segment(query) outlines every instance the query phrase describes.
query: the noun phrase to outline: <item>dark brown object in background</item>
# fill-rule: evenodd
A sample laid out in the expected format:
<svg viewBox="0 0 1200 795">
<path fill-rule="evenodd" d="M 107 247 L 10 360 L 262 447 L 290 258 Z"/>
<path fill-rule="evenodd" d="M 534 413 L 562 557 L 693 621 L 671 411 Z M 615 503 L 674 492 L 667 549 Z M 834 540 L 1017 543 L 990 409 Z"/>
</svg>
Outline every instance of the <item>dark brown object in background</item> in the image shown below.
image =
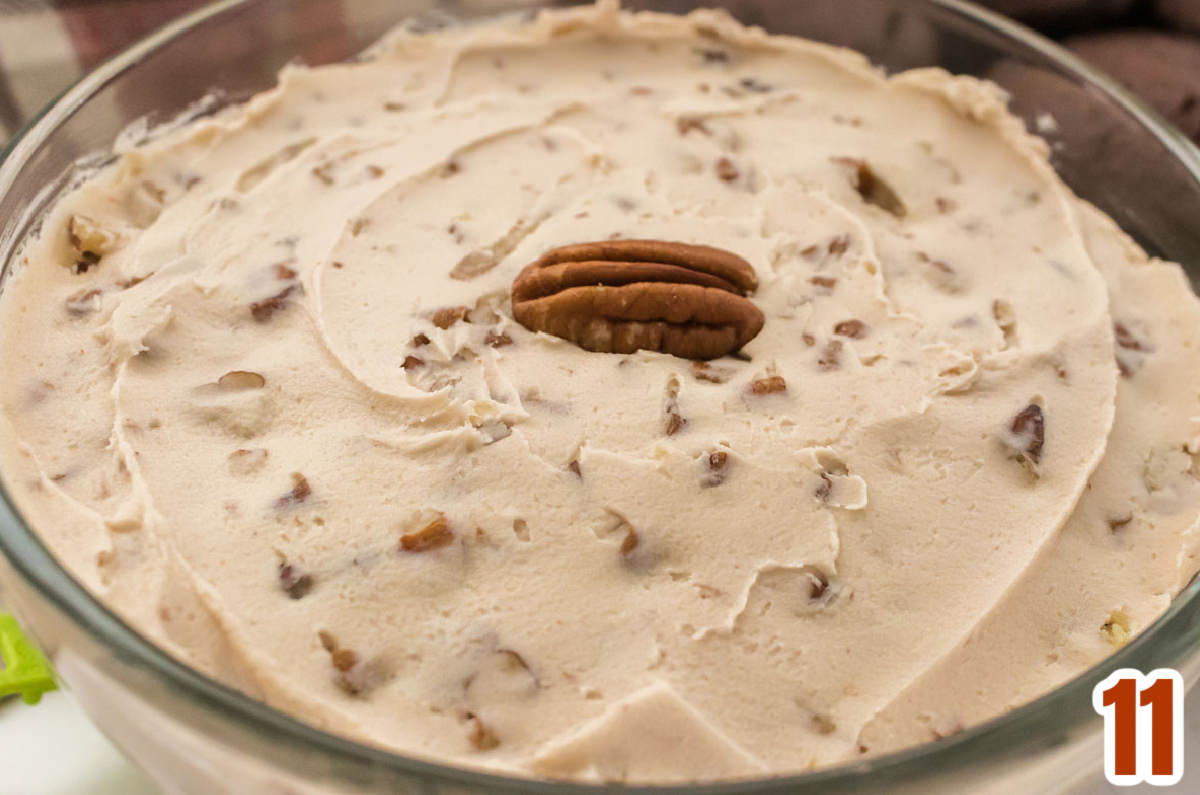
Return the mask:
<svg viewBox="0 0 1200 795">
<path fill-rule="evenodd" d="M 209 48 L 202 59 L 211 66 L 207 73 L 189 78 L 204 84 L 196 93 L 197 100 L 209 89 L 232 87 L 236 73 L 233 65 L 255 58 L 274 70 L 293 57 L 313 65 L 342 60 L 353 36 L 347 29 L 342 6 L 337 0 L 309 0 L 302 18 L 305 28 L 294 28 L 292 36 L 297 48 L 286 53 L 263 48 L 260 43 L 272 37 L 265 35 L 265 27 L 281 23 L 262 12 L 243 15 L 243 24 L 217 48 Z M 110 56 L 141 39 L 168 22 L 207 4 L 208 0 L 105 0 L 101 3 L 78 0 L 56 0 L 55 5 L 83 68 L 89 70 Z M 165 97 L 177 97 L 176 89 L 164 87 L 161 101 L 142 92 L 132 97 L 119 89 L 117 101 L 132 113 L 148 105 L 156 109 L 154 119 L 169 118 L 183 108 L 171 104 Z M 235 99 L 242 97 L 235 89 L 228 98 Z"/>
<path fill-rule="evenodd" d="M 1118 80 L 1141 97 L 1178 127 L 1195 142 L 1200 143 L 1200 39 L 1178 34 L 1146 30 L 1125 30 L 1090 34 L 1067 39 L 1064 43 L 1081 57 Z"/>
<path fill-rule="evenodd" d="M 977 0 L 981 5 L 1030 25 L 1051 33 L 1066 33 L 1110 23 L 1129 14 L 1136 6 L 1135 0 Z"/>
<path fill-rule="evenodd" d="M 208 0 L 107 0 L 103 2 L 73 2 L 58 0 L 52 4 L 57 10 L 83 69 L 89 70 L 114 53 L 128 46 L 174 18 L 205 5 Z"/>
<path fill-rule="evenodd" d="M 1154 0 L 1154 13 L 1157 20 L 1171 28 L 1185 32 L 1200 34 L 1200 0 Z"/>
</svg>

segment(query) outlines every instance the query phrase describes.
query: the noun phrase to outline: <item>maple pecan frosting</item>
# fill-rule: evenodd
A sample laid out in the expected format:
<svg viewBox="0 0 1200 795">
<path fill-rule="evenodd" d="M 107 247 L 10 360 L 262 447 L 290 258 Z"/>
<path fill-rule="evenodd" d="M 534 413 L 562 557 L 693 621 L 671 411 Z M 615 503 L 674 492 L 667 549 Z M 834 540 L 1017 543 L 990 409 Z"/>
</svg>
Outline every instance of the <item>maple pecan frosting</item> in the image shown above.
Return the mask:
<svg viewBox="0 0 1200 795">
<path fill-rule="evenodd" d="M 354 64 L 285 68 L 275 89 L 214 115 L 157 132 L 62 196 L 28 244 L 0 302 L 3 477 L 25 515 L 74 575 L 147 636 L 193 666 L 324 729 L 421 758 L 540 777 L 664 783 L 805 771 L 943 737 L 1047 691 L 1101 659 L 1149 624 L 1193 573 L 1200 494 L 1200 309 L 1179 267 L 1149 258 L 1105 216 L 1072 195 L 994 85 L 928 68 L 887 76 L 854 53 L 741 26 L 722 13 L 630 14 L 607 3 L 426 33 L 396 31 Z"/>
</svg>

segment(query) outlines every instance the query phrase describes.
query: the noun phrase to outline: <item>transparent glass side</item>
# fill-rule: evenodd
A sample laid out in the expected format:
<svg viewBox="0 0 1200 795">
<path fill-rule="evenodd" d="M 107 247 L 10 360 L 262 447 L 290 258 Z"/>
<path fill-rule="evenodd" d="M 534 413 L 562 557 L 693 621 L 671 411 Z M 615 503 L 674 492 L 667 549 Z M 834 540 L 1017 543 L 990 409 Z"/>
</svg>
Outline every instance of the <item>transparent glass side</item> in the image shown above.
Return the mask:
<svg viewBox="0 0 1200 795">
<path fill-rule="evenodd" d="M 5 492 L 0 507 L 0 576 L 13 583 L 13 602 L 103 728 L 141 764 L 164 771 L 199 771 L 207 762 L 241 760 L 264 785 L 325 782 L 338 790 L 567 792 L 595 790 L 580 786 L 513 781 L 409 760 L 323 733 L 231 691 L 182 666 L 140 637 L 76 584 L 24 524 Z M 775 32 L 802 35 L 858 48 L 889 70 L 934 65 L 995 80 L 1012 92 L 1014 110 L 1049 133 L 1057 166 L 1076 192 L 1105 209 L 1149 249 L 1196 269 L 1200 263 L 1200 203 L 1200 160 L 1194 148 L 1108 82 L 1021 28 L 950 0 L 810 0 L 806 3 L 731 0 L 706 4 L 727 6 L 737 17 Z M 272 85 L 279 66 L 297 56 L 317 65 L 357 55 L 391 25 L 416 17 L 424 27 L 443 23 L 450 12 L 459 18 L 543 4 L 462 0 L 452 3 L 376 0 L 224 0 L 172 25 L 83 79 L 10 145 L 0 166 L 0 257 L 8 274 L 20 240 L 35 227 L 40 212 L 68 180 L 77 160 L 106 149 L 125 126 L 137 118 L 168 119 L 215 89 L 220 101 L 235 101 Z M 1152 628 L 1103 664 L 1058 691 L 1003 717 L 929 746 L 800 777 L 689 789 L 695 792 L 913 792 L 1000 782 L 1014 771 L 1068 759 L 1070 749 L 1100 726 L 1090 707 L 1090 687 L 1116 667 L 1179 667 L 1194 681 L 1200 640 L 1200 613 L 1193 584 Z M 123 711 L 101 692 L 122 693 L 126 704 L 148 706 L 156 717 L 139 727 L 102 713 Z M 175 757 L 192 754 L 196 762 L 151 760 L 149 751 L 170 757 L 173 745 L 150 735 L 176 736 L 180 737 Z M 697 3 L 649 0 L 628 6 L 685 12 Z M 203 791 L 176 781 L 178 791 Z M 207 749 L 190 743 L 207 738 Z M 1053 126 L 1040 117 L 1052 112 Z"/>
</svg>

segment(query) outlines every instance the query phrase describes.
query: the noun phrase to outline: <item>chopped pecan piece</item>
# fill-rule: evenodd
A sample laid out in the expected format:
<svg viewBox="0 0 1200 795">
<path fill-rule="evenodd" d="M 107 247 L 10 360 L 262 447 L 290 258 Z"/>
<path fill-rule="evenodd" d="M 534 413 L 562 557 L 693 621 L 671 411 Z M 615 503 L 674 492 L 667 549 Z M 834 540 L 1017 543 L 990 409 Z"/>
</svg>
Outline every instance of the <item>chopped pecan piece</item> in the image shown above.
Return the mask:
<svg viewBox="0 0 1200 795">
<path fill-rule="evenodd" d="M 781 376 L 773 375 L 752 381 L 749 386 L 749 392 L 754 395 L 763 395 L 780 393 L 785 392 L 787 388 L 785 379 Z"/>
<path fill-rule="evenodd" d="M 402 368 L 408 370 L 419 368 L 425 364 L 425 361 L 419 357 L 412 355 L 407 355 L 403 361 Z"/>
<path fill-rule="evenodd" d="M 284 509 L 303 502 L 311 495 L 311 489 L 307 480 L 301 473 L 292 473 L 293 487 L 290 492 L 277 500 L 275 504 L 277 509 Z"/>
<path fill-rule="evenodd" d="M 834 161 L 852 168 L 851 183 L 864 202 L 876 206 L 897 217 L 904 217 L 906 213 L 906 206 L 889 183 L 882 178 L 866 161 L 858 158 L 840 157 Z"/>
<path fill-rule="evenodd" d="M 740 87 L 747 91 L 755 93 L 766 93 L 773 90 L 772 86 L 754 77 L 743 77 L 739 82 Z"/>
<path fill-rule="evenodd" d="M 744 259 L 727 251 L 706 246 L 651 240 L 616 240 L 567 246 L 551 250 L 521 271 L 512 285 L 513 318 L 528 328 L 568 339 L 586 350 L 628 354 L 642 348 L 693 359 L 713 359 L 738 349 L 755 337 L 763 325 L 763 313 L 743 295 L 758 287 L 754 270 Z"/>
<path fill-rule="evenodd" d="M 709 136 L 710 132 L 704 120 L 695 116 L 679 116 L 676 121 L 676 126 L 678 131 L 681 136 L 685 136 L 690 132 L 694 130 Z"/>
<path fill-rule="evenodd" d="M 815 601 L 819 601 L 825 598 L 829 591 L 829 579 L 827 574 L 815 566 L 807 565 L 802 567 L 802 571 L 808 578 L 810 582 L 809 595 L 810 600 Z"/>
<path fill-rule="evenodd" d="M 97 310 L 100 305 L 99 298 L 103 291 L 97 288 L 80 290 L 68 298 L 64 305 L 69 315 L 81 317 Z"/>
<path fill-rule="evenodd" d="M 96 265 L 100 262 L 100 256 L 93 252 L 89 251 L 85 251 L 80 253 L 79 257 L 74 265 L 75 273 L 80 274 L 86 273 L 90 268 Z"/>
<path fill-rule="evenodd" d="M 821 483 L 814 492 L 814 496 L 822 502 L 828 502 L 829 498 L 832 494 L 833 488 L 833 482 L 829 474 L 824 472 L 820 474 L 821 479 Z"/>
<path fill-rule="evenodd" d="M 626 524 L 626 533 L 619 547 L 619 551 L 622 556 L 627 556 L 633 552 L 637 547 L 639 543 L 639 538 L 637 533 L 633 526 Z"/>
<path fill-rule="evenodd" d="M 414 336 L 410 342 L 410 347 L 421 347 L 430 343 L 430 339 L 425 333 L 419 333 Z"/>
<path fill-rule="evenodd" d="M 724 383 L 727 379 L 727 375 L 720 371 L 714 370 L 708 362 L 702 361 L 694 361 L 692 364 L 692 371 L 693 375 L 697 380 L 706 381 L 712 383 Z"/>
<path fill-rule="evenodd" d="M 727 468 L 729 460 L 727 451 L 718 450 L 710 453 L 705 459 L 705 473 L 701 480 L 701 487 L 706 488 L 714 487 L 724 482 L 727 476 Z"/>
<path fill-rule="evenodd" d="M 1012 457 L 1020 462 L 1035 473 L 1042 457 L 1045 435 L 1045 423 L 1043 409 L 1035 403 L 1030 403 L 1013 418 L 1009 426 L 1009 436 L 1006 441 L 1012 451 Z"/>
<path fill-rule="evenodd" d="M 1129 378 L 1143 366 L 1146 356 L 1153 351 L 1153 347 L 1133 334 L 1127 326 L 1120 322 L 1115 322 L 1113 327 L 1116 346 L 1115 357 L 1120 374 L 1124 377 Z"/>
<path fill-rule="evenodd" d="M 472 713 L 468 713 L 468 718 L 472 723 L 472 730 L 468 738 L 470 743 L 473 748 L 479 751 L 485 751 L 493 749 L 499 746 L 500 742 L 494 732 L 477 716 Z"/>
<path fill-rule="evenodd" d="M 1128 513 L 1118 516 L 1109 518 L 1107 521 L 1110 531 L 1115 533 L 1130 523 L 1133 519 L 1132 513 Z"/>
<path fill-rule="evenodd" d="M 992 306 L 993 319 L 1003 335 L 1004 347 L 1013 347 L 1017 341 L 1017 321 L 1015 312 L 1010 302 L 1004 299 L 994 299 Z"/>
<path fill-rule="evenodd" d="M 674 435 L 686 425 L 686 421 L 680 413 L 678 403 L 678 396 L 680 385 L 679 380 L 673 376 L 668 381 L 664 401 L 664 433 L 668 436 Z"/>
<path fill-rule="evenodd" d="M 827 291 L 831 291 L 836 287 L 837 281 L 836 277 L 822 276 L 817 275 L 810 278 L 810 282 L 814 285 Z"/>
<path fill-rule="evenodd" d="M 434 325 L 441 329 L 446 329 L 465 318 L 469 310 L 467 306 L 444 307 L 435 311 L 432 317 L 432 321 Z"/>
<path fill-rule="evenodd" d="M 358 656 L 356 652 L 350 649 L 342 648 L 336 648 L 330 652 L 331 662 L 336 669 L 344 673 L 353 668 L 358 662 Z"/>
<path fill-rule="evenodd" d="M 1102 636 L 1113 646 L 1120 647 L 1126 644 L 1132 635 L 1132 628 L 1130 616 L 1122 610 L 1113 610 L 1101 626 L 1100 631 Z"/>
<path fill-rule="evenodd" d="M 696 51 L 701 57 L 705 63 L 712 64 L 721 64 L 730 63 L 732 56 L 728 51 L 714 48 L 697 48 Z"/>
<path fill-rule="evenodd" d="M 294 284 L 287 286 L 276 294 L 260 301 L 253 302 L 250 307 L 251 315 L 257 322 L 264 322 L 270 320 L 274 313 L 285 306 L 287 298 L 297 289 L 298 285 Z"/>
<path fill-rule="evenodd" d="M 841 336 L 856 339 L 865 336 L 866 325 L 860 320 L 856 319 L 848 319 L 837 323 L 833 330 L 834 334 Z"/>
<path fill-rule="evenodd" d="M 840 368 L 840 359 L 843 346 L 841 340 L 829 340 L 817 360 L 817 368 L 823 371 L 831 371 Z"/>
<path fill-rule="evenodd" d="M 740 176 L 740 171 L 732 161 L 727 157 L 720 157 L 717 162 L 715 168 L 718 178 L 726 182 L 731 182 L 737 180 Z"/>
<path fill-rule="evenodd" d="M 331 172 L 333 168 L 333 163 L 327 162 L 315 167 L 311 171 L 312 175 L 325 185 L 330 186 L 334 184 L 334 180 Z"/>
<path fill-rule="evenodd" d="M 498 332 L 494 330 L 489 330 L 484 339 L 484 343 L 494 348 L 510 345 L 514 342 L 510 336 L 503 332 Z"/>
<path fill-rule="evenodd" d="M 822 713 L 814 713 L 810 720 L 813 730 L 817 733 L 823 735 L 828 735 L 833 734 L 836 730 L 836 725 L 833 720 L 829 716 Z"/>
<path fill-rule="evenodd" d="M 1149 348 L 1134 336 L 1125 325 L 1119 322 L 1114 322 L 1114 336 L 1116 344 L 1120 347 L 1131 350 L 1143 351 Z"/>
<path fill-rule="evenodd" d="M 438 549 L 453 543 L 454 535 L 445 516 L 440 514 L 420 530 L 402 535 L 400 541 L 401 550 L 411 552 L 423 552 Z"/>
<path fill-rule="evenodd" d="M 101 258 L 113 248 L 117 241 L 117 236 L 103 229 L 93 219 L 80 215 L 72 215 L 68 221 L 67 230 L 68 240 L 78 255 L 74 265 L 75 272 L 81 274 L 100 262 Z"/>
<path fill-rule="evenodd" d="M 314 582 L 312 576 L 306 573 L 302 573 L 295 565 L 287 563 L 280 563 L 278 570 L 278 578 L 281 589 L 293 600 L 297 600 L 308 594 L 311 590 Z"/>
</svg>

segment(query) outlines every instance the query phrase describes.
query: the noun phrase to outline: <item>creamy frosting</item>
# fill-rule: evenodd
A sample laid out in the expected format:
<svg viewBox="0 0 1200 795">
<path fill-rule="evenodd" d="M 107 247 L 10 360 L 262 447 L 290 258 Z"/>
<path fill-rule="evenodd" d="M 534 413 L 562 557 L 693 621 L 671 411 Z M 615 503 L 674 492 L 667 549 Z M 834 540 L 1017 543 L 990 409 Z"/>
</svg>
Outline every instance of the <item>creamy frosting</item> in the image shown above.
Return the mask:
<svg viewBox="0 0 1200 795">
<path fill-rule="evenodd" d="M 935 738 L 1002 712 L 1078 674 L 1153 620 L 1196 569 L 1200 379 L 1195 366 L 1200 309 L 1177 266 L 1150 260 L 1105 217 L 1070 194 L 993 85 L 927 68 L 888 77 L 851 52 L 742 27 L 721 13 L 629 14 L 607 3 L 424 35 L 397 31 L 355 64 L 285 69 L 275 90 L 132 147 L 55 205 L 6 288 L 2 303 L 4 471 L 22 509 L 73 573 L 143 632 L 189 663 L 316 725 L 401 752 L 471 766 L 552 777 L 667 782 L 806 770 Z M 597 354 L 513 323 L 507 292 L 517 271 L 553 246 L 620 237 L 680 241 L 728 248 L 756 267 L 764 329 L 739 355 L 699 364 L 659 353 Z"/>
</svg>

